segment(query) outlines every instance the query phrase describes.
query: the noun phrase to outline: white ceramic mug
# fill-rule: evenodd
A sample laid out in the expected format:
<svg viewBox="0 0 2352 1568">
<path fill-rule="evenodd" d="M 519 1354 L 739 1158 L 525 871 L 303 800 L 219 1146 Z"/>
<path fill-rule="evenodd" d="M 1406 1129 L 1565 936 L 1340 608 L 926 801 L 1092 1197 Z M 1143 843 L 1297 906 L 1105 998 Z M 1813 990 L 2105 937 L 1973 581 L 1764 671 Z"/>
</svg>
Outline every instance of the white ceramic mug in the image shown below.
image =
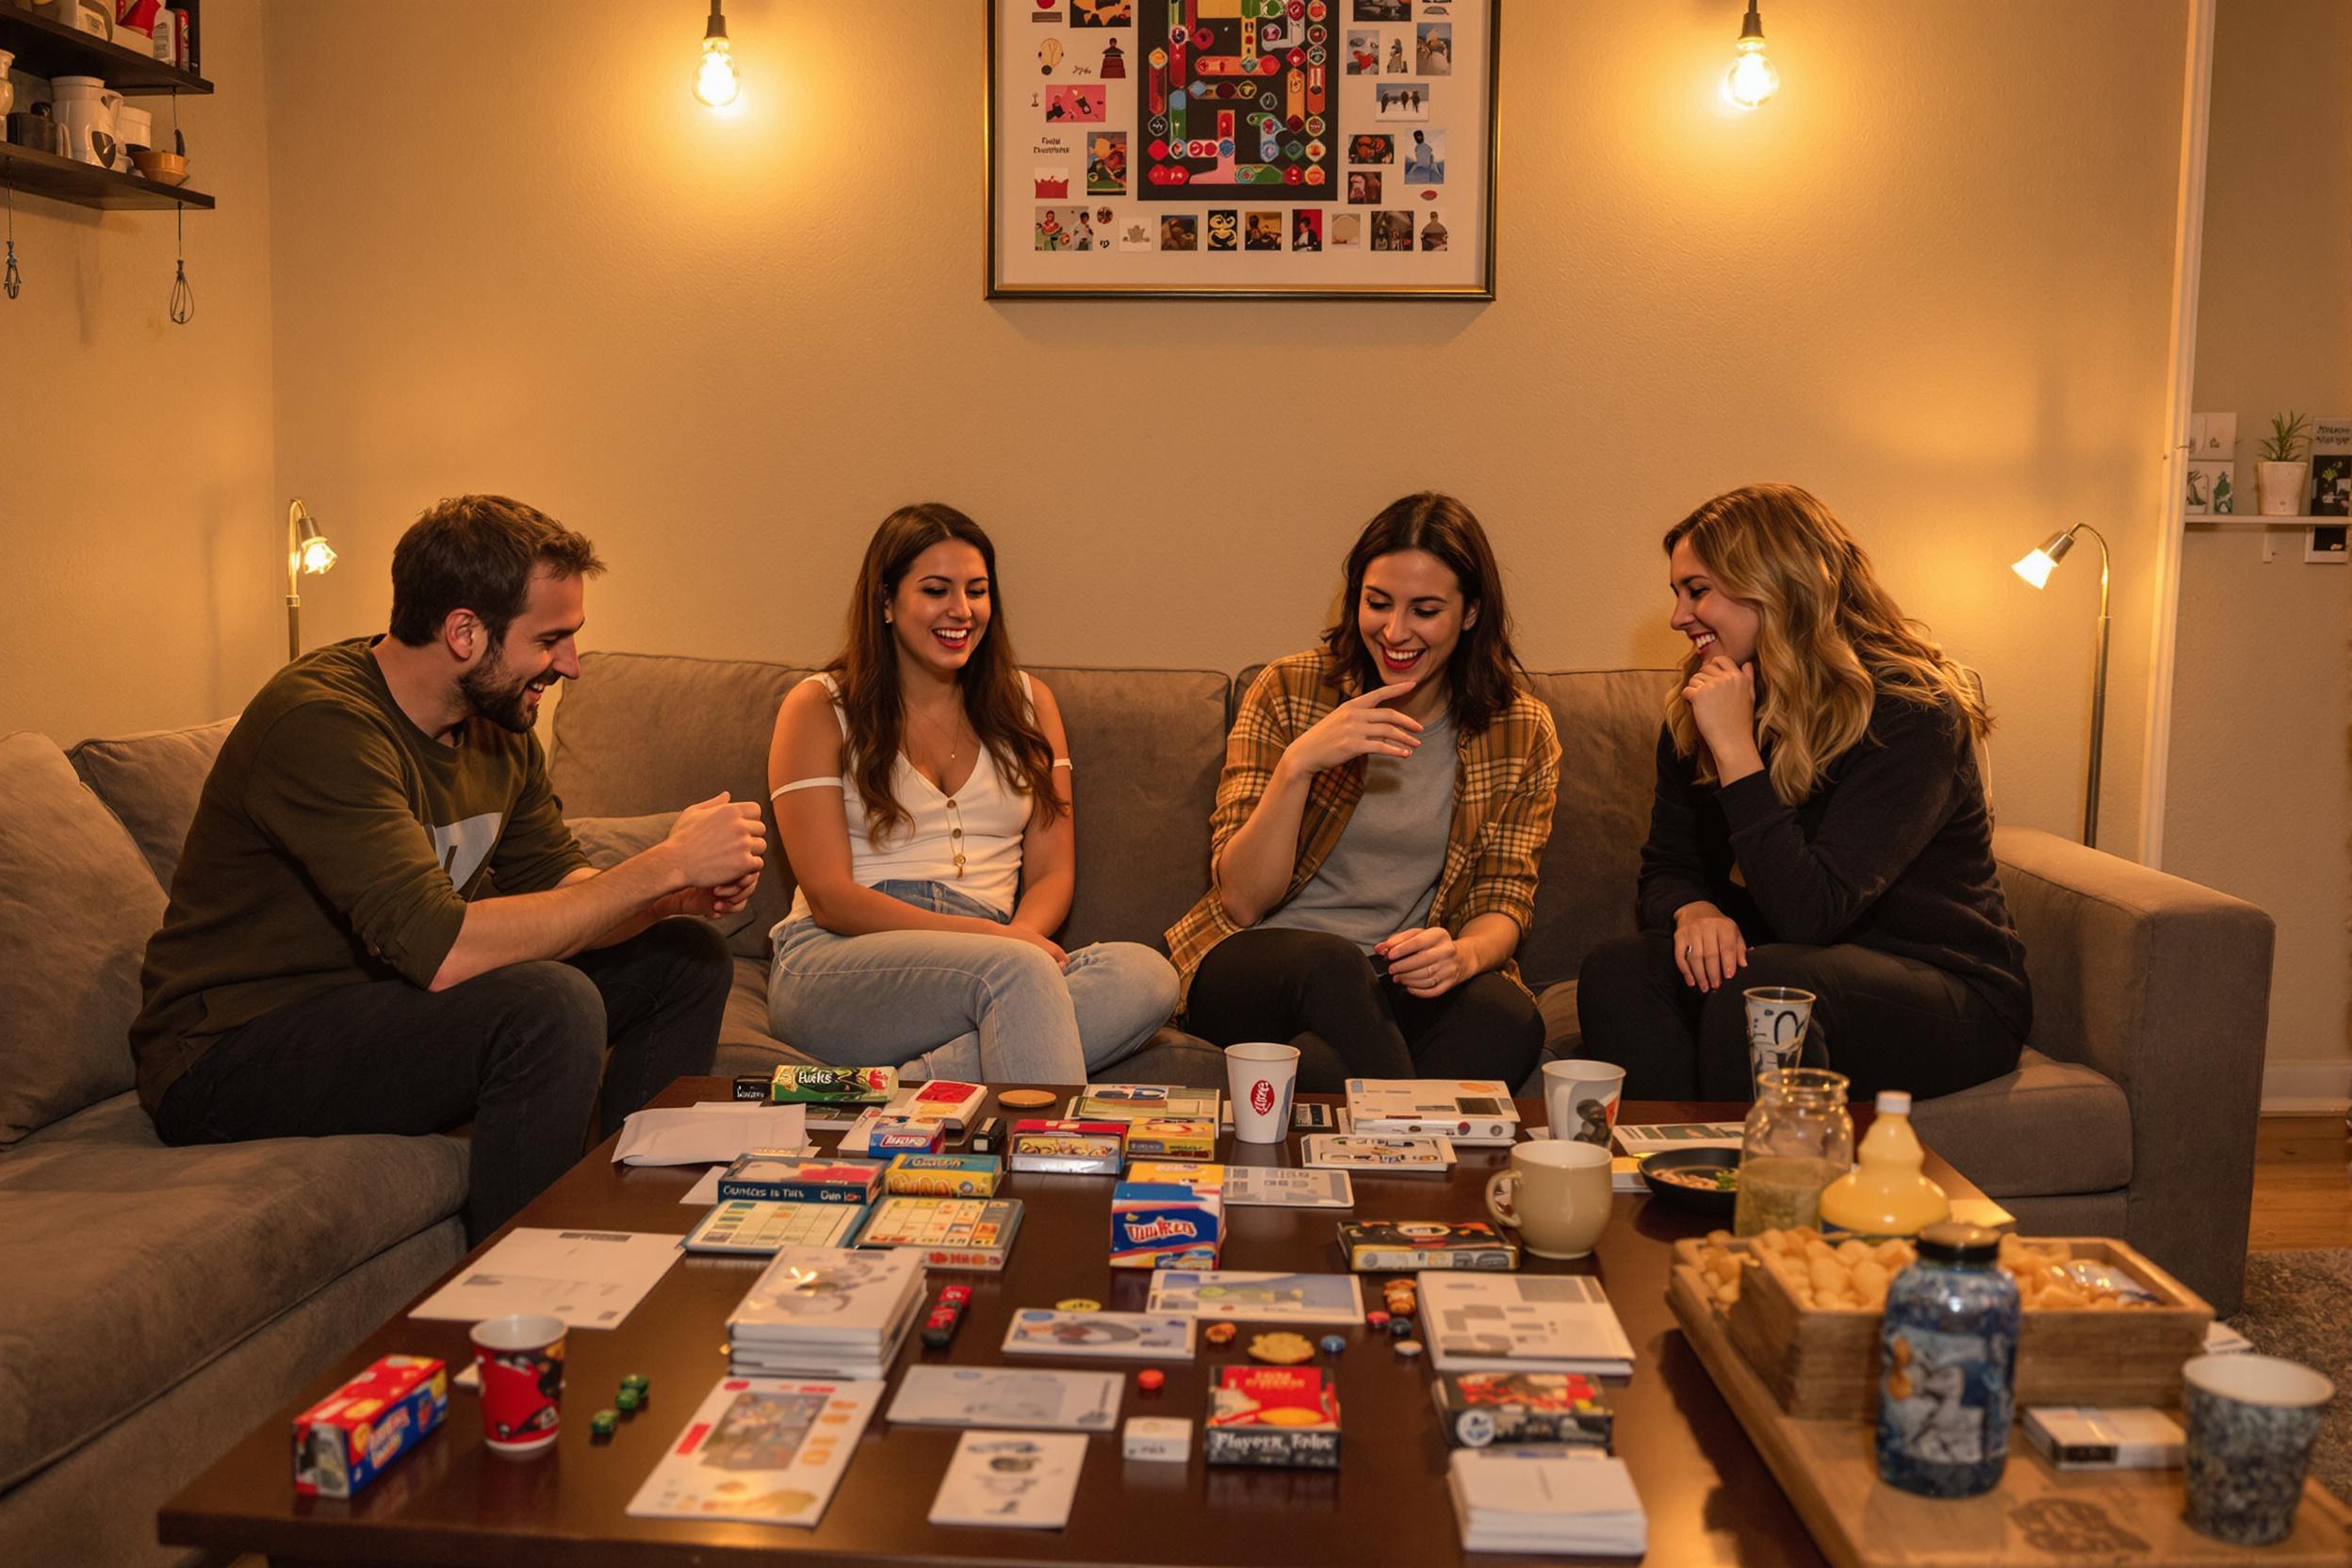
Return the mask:
<svg viewBox="0 0 2352 1568">
<path fill-rule="evenodd" d="M 1537 1257 L 1573 1260 L 1589 1255 L 1606 1228 L 1611 1210 L 1611 1156 L 1608 1148 L 1557 1137 L 1519 1143 L 1512 1149 L 1510 1168 L 1493 1173 L 1485 1188 L 1486 1207 L 1496 1223 L 1517 1230 L 1524 1249 Z"/>
<path fill-rule="evenodd" d="M 1282 1142 L 1289 1129 L 1299 1054 L 1297 1047 L 1279 1043 L 1252 1042 L 1233 1044 L 1225 1049 L 1235 1136 L 1240 1142 L 1268 1144 Z"/>
<path fill-rule="evenodd" d="M 107 89 L 101 79 L 89 76 L 60 76 L 53 79 L 54 115 L 66 130 L 73 157 L 108 169 L 117 161 L 116 111 L 122 102 L 122 95 Z"/>
<path fill-rule="evenodd" d="M 1614 1064 L 1584 1059 L 1569 1059 L 1545 1062 L 1543 1070 L 1543 1086 L 1551 1135 L 1557 1139 L 1571 1139 L 1607 1148 L 1616 1120 L 1626 1070 Z"/>
</svg>

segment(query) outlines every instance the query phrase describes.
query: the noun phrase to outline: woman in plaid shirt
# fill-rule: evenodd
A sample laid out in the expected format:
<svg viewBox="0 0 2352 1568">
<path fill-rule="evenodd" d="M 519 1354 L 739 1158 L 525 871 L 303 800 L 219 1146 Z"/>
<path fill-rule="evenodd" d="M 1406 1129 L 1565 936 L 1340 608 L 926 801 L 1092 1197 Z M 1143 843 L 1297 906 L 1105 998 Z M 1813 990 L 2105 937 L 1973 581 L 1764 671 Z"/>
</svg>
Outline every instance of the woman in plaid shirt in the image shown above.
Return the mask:
<svg viewBox="0 0 2352 1568">
<path fill-rule="evenodd" d="M 1393 502 L 1365 528 L 1347 558 L 1343 613 L 1317 648 L 1273 662 L 1250 687 L 1232 732 L 1213 817 L 1211 890 L 1167 935 L 1186 991 L 1186 1027 L 1214 1042 L 1289 1041 L 1300 1047 L 1299 1087 L 1330 1093 L 1348 1076 L 1523 1079 L 1541 1053 L 1544 1027 L 1511 957 L 1531 917 L 1539 857 L 1549 832 L 1560 751 L 1548 710 L 1521 686 L 1499 572 L 1482 527 L 1458 499 L 1428 492 Z"/>
</svg>

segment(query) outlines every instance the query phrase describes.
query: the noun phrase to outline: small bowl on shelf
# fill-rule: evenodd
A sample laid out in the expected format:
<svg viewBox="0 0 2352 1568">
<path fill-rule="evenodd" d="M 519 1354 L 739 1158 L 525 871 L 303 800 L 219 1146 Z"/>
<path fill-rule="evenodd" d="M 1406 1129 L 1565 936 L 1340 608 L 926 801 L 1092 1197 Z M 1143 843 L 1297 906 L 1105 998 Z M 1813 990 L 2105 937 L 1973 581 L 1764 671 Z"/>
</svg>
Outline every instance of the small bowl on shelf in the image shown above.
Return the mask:
<svg viewBox="0 0 2352 1568">
<path fill-rule="evenodd" d="M 1644 1157 L 1640 1167 L 1642 1179 L 1652 1194 L 1672 1202 L 1704 1212 L 1730 1215 L 1735 1209 L 1740 1150 L 1722 1147 L 1696 1147 L 1663 1151 Z"/>
<path fill-rule="evenodd" d="M 179 154 L 149 150 L 137 150 L 132 155 L 132 159 L 139 173 L 153 183 L 168 187 L 178 187 L 187 179 L 187 158 Z"/>
</svg>

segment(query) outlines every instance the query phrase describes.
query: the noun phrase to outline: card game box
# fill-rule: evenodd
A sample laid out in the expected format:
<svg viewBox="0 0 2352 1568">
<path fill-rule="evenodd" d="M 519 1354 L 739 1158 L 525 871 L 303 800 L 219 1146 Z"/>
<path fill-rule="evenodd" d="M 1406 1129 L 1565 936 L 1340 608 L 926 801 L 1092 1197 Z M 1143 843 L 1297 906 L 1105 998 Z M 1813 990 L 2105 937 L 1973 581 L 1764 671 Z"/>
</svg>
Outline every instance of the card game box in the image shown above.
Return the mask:
<svg viewBox="0 0 2352 1568">
<path fill-rule="evenodd" d="M 1022 1206 L 1019 1199 L 965 1199 L 893 1196 L 883 1198 L 873 1210 L 857 1242 L 860 1248 L 894 1247 L 917 1250 L 926 1267 L 994 1272 L 1004 1269 L 1021 1219 Z"/>
<path fill-rule="evenodd" d="M 910 1153 L 937 1154 L 944 1152 L 947 1130 L 945 1124 L 939 1121 L 884 1115 L 866 1134 L 864 1146 L 869 1155 L 879 1156 Z"/>
<path fill-rule="evenodd" d="M 1351 1078 L 1345 1082 L 1347 1109 L 1351 1132 L 1361 1135 L 1415 1135 L 1444 1136 L 1458 1144 L 1508 1145 L 1517 1140 L 1520 1118 L 1507 1084 L 1491 1080 L 1381 1080 Z"/>
<path fill-rule="evenodd" d="M 1206 1161 L 1215 1157 L 1217 1127 L 1214 1119 L 1148 1118 L 1129 1122 L 1124 1148 L 1129 1158 L 1189 1159 Z"/>
<path fill-rule="evenodd" d="M 752 1200 L 772 1201 L 867 1203 L 879 1193 L 885 1167 L 873 1160 L 780 1158 L 755 1152 L 739 1156 L 719 1177 L 718 1195 L 721 1200 Z"/>
<path fill-rule="evenodd" d="M 292 1430 L 296 1494 L 345 1498 L 354 1495 L 438 1426 L 447 1414 L 449 1382 L 444 1361 L 434 1358 L 387 1354 L 295 1418 Z"/>
<path fill-rule="evenodd" d="M 1490 1446 L 1559 1445 L 1609 1450 L 1613 1439 L 1613 1415 L 1597 1383 L 1580 1374 L 1520 1372 L 1440 1374 L 1429 1386 L 1448 1445 L 1459 1447 L 1482 1447 Z"/>
<path fill-rule="evenodd" d="M 1126 1123 L 1111 1121 L 1025 1119 L 1015 1122 L 1008 1150 L 1008 1168 L 1014 1172 L 1072 1173 L 1118 1175 L 1122 1161 Z"/>
<path fill-rule="evenodd" d="M 1134 1159 L 1126 1168 L 1125 1180 L 1132 1183 L 1170 1184 L 1189 1186 L 1198 1191 L 1221 1191 L 1226 1185 L 1226 1167 L 1219 1163 Z"/>
<path fill-rule="evenodd" d="M 1412 1271 L 1450 1268 L 1507 1271 L 1519 1267 L 1520 1246 L 1487 1221 L 1455 1222 L 1365 1220 L 1340 1222 L 1337 1234 L 1351 1269 L 1358 1271 Z"/>
<path fill-rule="evenodd" d="M 1336 1469 L 1339 1465 L 1340 1413 L 1335 1390 L 1319 1368 L 1258 1365 L 1227 1365 L 1215 1368 L 1211 1380 L 1203 1446 L 1204 1462 L 1212 1464 Z"/>
<path fill-rule="evenodd" d="M 900 1154 L 890 1160 L 885 1170 L 884 1189 L 892 1195 L 958 1198 L 988 1198 L 995 1195 L 1002 1174 L 1002 1161 L 993 1155 L 916 1152 Z"/>
<path fill-rule="evenodd" d="M 1083 1087 L 1072 1113 L 1082 1119 L 1129 1121 L 1148 1118 L 1168 1118 L 1217 1120 L 1220 1098 L 1215 1089 L 1200 1089 L 1171 1086 L 1095 1084 Z"/>
<path fill-rule="evenodd" d="M 898 1088 L 897 1069 L 890 1067 L 855 1068 L 811 1065 L 782 1065 L 776 1069 L 769 1094 L 773 1102 L 813 1102 L 832 1104 L 879 1105 L 888 1102 Z"/>
<path fill-rule="evenodd" d="M 1113 1188 L 1109 1265 L 1115 1267 L 1215 1269 L 1220 1250 L 1224 1227 L 1222 1198 L 1215 1191 L 1203 1191 L 1187 1184 L 1120 1182 Z"/>
</svg>

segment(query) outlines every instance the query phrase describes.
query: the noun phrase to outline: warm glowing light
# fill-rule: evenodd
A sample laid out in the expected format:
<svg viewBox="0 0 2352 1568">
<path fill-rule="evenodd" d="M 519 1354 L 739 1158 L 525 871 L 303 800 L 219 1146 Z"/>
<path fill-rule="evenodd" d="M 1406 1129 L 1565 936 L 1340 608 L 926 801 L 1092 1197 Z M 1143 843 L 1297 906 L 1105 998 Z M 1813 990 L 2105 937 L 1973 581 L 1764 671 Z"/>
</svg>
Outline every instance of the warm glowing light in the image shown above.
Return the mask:
<svg viewBox="0 0 2352 1568">
<path fill-rule="evenodd" d="M 331 569 L 337 560 L 337 555 L 323 537 L 313 536 L 302 540 L 298 554 L 298 564 L 300 572 L 309 575 L 321 574 Z"/>
<path fill-rule="evenodd" d="M 1762 25 L 1756 0 L 1749 1 L 1737 48 L 1739 57 L 1725 74 L 1723 90 L 1726 101 L 1742 109 L 1752 111 L 1776 93 L 1780 76 L 1766 56 Z"/>
<path fill-rule="evenodd" d="M 731 57 L 728 40 L 723 36 L 705 38 L 702 44 L 702 56 L 694 89 L 695 97 L 708 107 L 723 108 L 734 103 L 740 90 L 740 78 L 737 66 Z"/>
<path fill-rule="evenodd" d="M 2013 564 L 2013 572 L 2036 589 L 2044 588 L 2056 562 L 2042 549 L 2037 547 Z"/>
</svg>

